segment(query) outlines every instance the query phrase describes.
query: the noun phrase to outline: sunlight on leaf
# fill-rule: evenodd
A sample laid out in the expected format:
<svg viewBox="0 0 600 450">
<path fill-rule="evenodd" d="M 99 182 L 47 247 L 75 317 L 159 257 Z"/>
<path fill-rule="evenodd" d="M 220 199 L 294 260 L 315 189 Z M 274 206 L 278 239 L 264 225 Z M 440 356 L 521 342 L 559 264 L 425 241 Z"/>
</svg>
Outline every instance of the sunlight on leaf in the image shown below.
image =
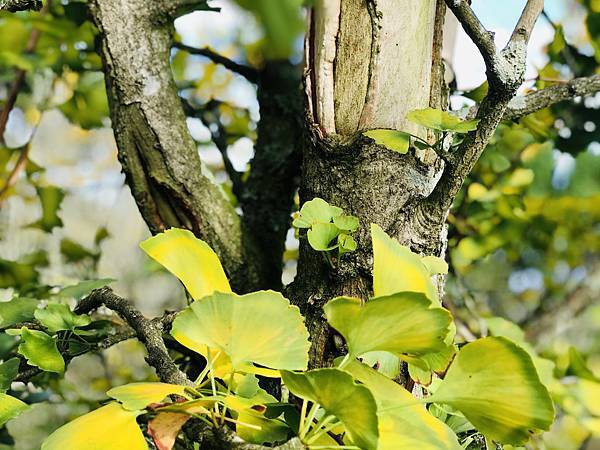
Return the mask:
<svg viewBox="0 0 600 450">
<path fill-rule="evenodd" d="M 128 411 L 124 409 L 116 402 L 112 402 L 96 410 L 82 416 L 64 425 L 49 436 L 42 445 L 41 450 L 114 450 L 119 449 L 126 450 L 148 450 L 145 439 L 136 421 L 136 417 L 142 412 L 138 411 Z"/>
<path fill-rule="evenodd" d="M 377 145 L 380 145 L 401 154 L 406 154 L 408 151 L 410 143 L 410 134 L 400 131 L 388 129 L 373 129 L 362 133 L 364 135 L 374 140 Z"/>
<path fill-rule="evenodd" d="M 431 308 L 431 301 L 421 293 L 411 292 L 401 292 L 389 296 L 373 298 L 362 305 L 359 299 L 344 297 L 339 297 L 328 302 L 323 308 L 328 322 L 346 339 L 351 357 L 357 357 L 364 353 L 374 351 L 387 351 L 401 357 L 407 355 L 419 355 L 439 351 L 445 347 L 444 340 L 449 331 L 451 316 L 449 312 L 441 308 Z"/>
<path fill-rule="evenodd" d="M 340 231 L 337 226 L 331 223 L 315 223 L 307 233 L 308 240 L 312 248 L 318 251 L 326 251 L 335 248 L 335 244 L 331 245 L 332 241 L 337 237 Z"/>
<path fill-rule="evenodd" d="M 176 394 L 183 397 L 185 392 L 185 387 L 179 385 L 156 382 L 138 382 L 116 387 L 107 392 L 108 396 L 122 403 L 123 407 L 128 410 L 139 410 L 143 409 L 148 405 L 152 403 L 159 403 L 169 395 Z"/>
<path fill-rule="evenodd" d="M 8 421 L 16 417 L 23 412 L 29 408 L 29 405 L 16 398 L 6 394 L 0 392 L 0 428 Z"/>
<path fill-rule="evenodd" d="M 296 373 L 282 370 L 282 379 L 288 389 L 295 395 L 303 399 L 318 403 L 329 415 L 334 415 L 344 426 L 347 435 L 354 444 L 365 450 L 377 450 L 378 436 L 377 406 L 372 394 L 367 387 L 355 383 L 351 375 L 343 370 L 331 368 L 313 370 L 303 373 Z"/>
<path fill-rule="evenodd" d="M 177 315 L 171 333 L 181 344 L 197 352 L 205 351 L 207 344 L 210 348 L 220 350 L 230 358 L 233 368 L 237 371 L 245 371 L 250 363 L 255 363 L 274 369 L 302 370 L 307 368 L 309 346 L 308 333 L 304 325 L 303 319 L 297 307 L 291 305 L 280 293 L 272 291 L 260 291 L 241 296 L 235 294 L 217 293 L 197 301 Z"/>
<path fill-rule="evenodd" d="M 442 382 L 429 401 L 448 404 L 461 411 L 472 424 L 485 435 L 494 440 L 502 443 L 517 444 L 525 442 L 532 432 L 549 429 L 554 417 L 554 408 L 546 387 L 541 382 L 531 359 L 527 352 L 507 339 L 499 337 L 487 337 L 467 344 L 460 350 Z"/>
<path fill-rule="evenodd" d="M 230 286 L 222 266 L 216 254 L 207 243 L 195 237 L 191 231 L 173 228 L 141 242 L 140 246 L 145 252 L 181 280 L 192 297 L 197 300 L 216 291 L 223 292 L 231 292 Z"/>
<path fill-rule="evenodd" d="M 459 133 L 467 133 L 470 131 L 476 130 L 480 119 L 467 120 L 463 120 L 453 115 L 446 111 L 432 108 L 428 108 L 424 109 L 411 111 L 407 115 L 407 119 L 415 123 L 431 129 L 447 132 L 448 131 Z"/>
</svg>

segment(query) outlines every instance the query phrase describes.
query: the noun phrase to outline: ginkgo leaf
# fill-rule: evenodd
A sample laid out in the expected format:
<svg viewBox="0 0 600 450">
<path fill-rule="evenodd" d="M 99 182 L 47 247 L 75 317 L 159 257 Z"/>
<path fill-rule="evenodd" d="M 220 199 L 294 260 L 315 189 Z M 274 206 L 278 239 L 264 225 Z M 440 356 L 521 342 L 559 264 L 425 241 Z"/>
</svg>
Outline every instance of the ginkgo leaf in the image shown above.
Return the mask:
<svg viewBox="0 0 600 450">
<path fill-rule="evenodd" d="M 445 348 L 438 352 L 425 354 L 421 358 L 421 362 L 424 362 L 427 366 L 426 370 L 414 364 L 408 364 L 409 373 L 412 379 L 422 385 L 429 385 L 432 380 L 432 376 L 434 372 L 441 373 L 447 370 L 456 352 L 455 346 L 449 343 Z"/>
<path fill-rule="evenodd" d="M 420 404 L 415 403 L 415 398 L 399 384 L 374 370 L 355 360 L 346 365 L 344 369 L 369 388 L 378 406 L 379 430 L 379 443 L 378 450 L 414 449 L 425 450 L 461 450 L 456 436 L 449 427 L 433 416 Z"/>
<path fill-rule="evenodd" d="M 448 264 L 442 258 L 434 256 L 426 256 L 421 259 L 423 264 L 428 270 L 431 275 L 440 274 L 448 274 Z"/>
<path fill-rule="evenodd" d="M 20 331 L 21 341 L 17 351 L 27 359 L 29 364 L 36 366 L 45 371 L 50 372 L 63 373 L 65 368 L 65 364 L 62 356 L 57 348 L 56 341 L 50 336 L 42 331 L 34 330 L 30 330 L 23 326 Z"/>
<path fill-rule="evenodd" d="M 531 358 L 527 352 L 506 338 L 498 337 L 487 337 L 465 345 L 456 356 L 443 381 L 428 401 L 447 404 L 461 411 L 476 428 L 489 438 L 502 443 L 517 444 L 525 442 L 533 432 L 549 429 L 554 417 L 554 410 L 552 401 L 545 386 L 541 383 Z"/>
<path fill-rule="evenodd" d="M 390 129 L 374 129 L 362 133 L 364 135 L 374 140 L 376 144 L 383 146 L 391 150 L 401 154 L 406 154 L 408 151 L 410 143 L 410 135 L 404 132 Z"/>
<path fill-rule="evenodd" d="M 353 216 L 342 215 L 340 216 L 333 217 L 333 223 L 341 230 L 352 232 L 356 231 L 359 226 L 359 220 L 357 217 Z"/>
<path fill-rule="evenodd" d="M 341 215 L 343 211 L 339 208 L 331 205 L 323 199 L 317 197 L 304 203 L 300 210 L 300 217 L 303 221 L 311 226 L 317 223 L 329 223 L 333 218 Z"/>
<path fill-rule="evenodd" d="M 280 293 L 272 291 L 261 291 L 241 296 L 231 293 L 215 293 L 195 302 L 176 316 L 173 325 L 171 335 L 183 345 L 197 352 L 206 351 L 206 346 L 220 351 L 230 359 L 234 370 L 239 371 L 246 371 L 250 363 L 256 363 L 271 369 L 303 370 L 307 368 L 309 343 L 308 334 L 301 315 L 297 307 L 291 305 Z"/>
<path fill-rule="evenodd" d="M 463 120 L 453 115 L 446 111 L 432 108 L 427 108 L 425 109 L 411 111 L 407 115 L 407 119 L 424 127 L 440 131 L 450 131 L 458 133 L 467 133 L 470 131 L 476 130 L 480 119 L 467 120 Z"/>
<path fill-rule="evenodd" d="M 327 320 L 347 341 L 350 357 L 356 357 L 371 351 L 387 351 L 401 357 L 407 355 L 421 355 L 442 350 L 446 346 L 444 339 L 448 333 L 451 317 L 449 312 L 441 308 L 432 308 L 430 300 L 423 294 L 414 292 L 400 292 L 392 295 L 371 299 L 363 305 L 359 299 L 344 297 L 338 297 L 328 302 L 324 307 Z"/>
<path fill-rule="evenodd" d="M 0 392 L 4 392 L 10 388 L 12 382 L 17 376 L 19 371 L 20 359 L 18 358 L 12 358 L 7 360 L 0 364 Z"/>
<path fill-rule="evenodd" d="M 68 306 L 63 304 L 49 304 L 43 309 L 39 309 L 35 311 L 35 318 L 50 331 L 54 333 L 63 330 L 74 330 L 75 328 L 87 326 L 91 323 L 91 318 L 87 315 L 78 315 L 72 312 Z"/>
<path fill-rule="evenodd" d="M 307 233 L 307 236 L 309 243 L 314 250 L 321 251 L 327 251 L 336 247 L 336 244 L 331 245 L 333 240 L 337 237 L 340 232 L 339 228 L 335 225 L 331 223 L 315 223 Z"/>
<path fill-rule="evenodd" d="M 14 324 L 27 321 L 34 318 L 34 313 L 40 301 L 36 299 L 15 297 L 11 300 L 6 302 L 0 302 L 0 327 L 7 327 Z"/>
<path fill-rule="evenodd" d="M 140 246 L 145 252 L 168 270 L 182 282 L 192 297 L 197 300 L 216 291 L 223 292 L 231 292 L 230 286 L 222 266 L 216 254 L 207 243 L 197 238 L 188 230 L 173 228 L 141 242 Z"/>
<path fill-rule="evenodd" d="M 166 412 L 155 415 L 153 419 L 148 422 L 148 433 L 152 438 L 155 445 L 158 450 L 172 450 L 175 444 L 178 435 L 185 424 L 191 417 L 190 415 L 178 413 Z"/>
<path fill-rule="evenodd" d="M 0 427 L 2 427 L 5 423 L 14 418 L 29 408 L 29 405 L 16 398 L 6 394 L 0 392 Z"/>
<path fill-rule="evenodd" d="M 61 427 L 49 436 L 42 445 L 41 450 L 115 450 L 119 449 L 136 450 L 147 450 L 148 448 L 143 435 L 136 421 L 136 417 L 141 414 L 141 411 L 130 411 L 123 409 L 117 402 L 113 402 L 82 416 Z"/>
<path fill-rule="evenodd" d="M 183 397 L 185 393 L 185 387 L 180 385 L 171 384 L 156 382 L 138 382 L 116 387 L 107 392 L 108 396 L 122 403 L 124 408 L 130 410 L 140 410 L 146 408 L 146 406 L 152 403 L 159 403 L 169 395 L 176 394 Z"/>
<path fill-rule="evenodd" d="M 412 252 L 408 247 L 404 246 L 389 236 L 376 224 L 372 224 L 371 233 L 373 244 L 373 287 L 375 296 L 383 296 L 405 291 L 420 292 L 425 294 L 430 300 L 439 305 L 438 295 L 431 279 L 431 274 L 422 261 L 420 256 Z"/>
<path fill-rule="evenodd" d="M 288 371 L 282 371 L 282 379 L 287 388 L 297 397 L 317 403 L 325 410 L 326 414 L 335 416 L 343 425 L 347 435 L 352 442 L 363 450 L 377 450 L 378 436 L 377 406 L 369 389 L 356 383 L 350 374 L 342 370 L 330 368 L 312 370 L 304 373 L 296 373 Z"/>
</svg>

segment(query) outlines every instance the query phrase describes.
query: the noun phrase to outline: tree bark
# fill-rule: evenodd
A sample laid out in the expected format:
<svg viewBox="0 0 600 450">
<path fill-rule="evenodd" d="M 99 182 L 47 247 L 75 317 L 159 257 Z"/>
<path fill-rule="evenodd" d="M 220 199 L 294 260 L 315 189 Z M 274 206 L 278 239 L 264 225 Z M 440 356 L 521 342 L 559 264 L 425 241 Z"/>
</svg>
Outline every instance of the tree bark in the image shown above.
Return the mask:
<svg viewBox="0 0 600 450">
<path fill-rule="evenodd" d="M 359 218 L 361 225 L 355 236 L 358 244 L 357 252 L 345 254 L 333 270 L 326 264 L 321 254 L 313 250 L 305 240 L 301 241 L 297 277 L 286 293 L 305 314 L 312 340 L 311 361 L 312 366 L 326 366 L 338 352 L 331 330 L 322 318 L 322 305 L 337 295 L 348 295 L 367 299 L 371 293 L 372 249 L 369 232 L 371 223 L 376 223 L 402 243 L 423 254 L 443 256 L 445 245 L 445 221 L 430 222 L 421 206 L 422 200 L 430 195 L 442 173 L 443 163 L 433 152 L 417 151 L 402 155 L 377 145 L 359 133 L 364 130 L 376 128 L 393 128 L 427 136 L 423 130 L 406 121 L 405 114 L 414 109 L 445 106 L 441 60 L 442 27 L 445 10 L 443 3 L 432 0 L 411 0 L 401 6 L 394 0 L 363 1 L 357 0 L 339 1 L 322 0 L 316 2 L 306 43 L 306 87 L 308 136 L 304 149 L 300 193 L 301 203 L 318 196 Z"/>
</svg>

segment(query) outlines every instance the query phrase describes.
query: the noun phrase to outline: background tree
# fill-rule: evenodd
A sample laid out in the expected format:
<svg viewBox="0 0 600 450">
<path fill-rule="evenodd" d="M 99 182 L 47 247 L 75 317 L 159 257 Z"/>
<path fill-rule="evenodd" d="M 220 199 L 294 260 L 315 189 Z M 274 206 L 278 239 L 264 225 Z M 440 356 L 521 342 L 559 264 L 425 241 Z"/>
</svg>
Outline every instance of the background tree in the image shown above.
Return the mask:
<svg viewBox="0 0 600 450">
<path fill-rule="evenodd" d="M 333 297 L 345 295 L 367 299 L 372 291 L 372 250 L 368 224 L 375 223 L 418 254 L 444 257 L 448 247 L 455 276 L 449 279 L 446 305 L 456 310 L 460 335 L 467 341 L 478 335 L 506 333 L 480 316 L 502 315 L 526 325 L 530 338 L 549 332 L 549 318 L 562 313 L 560 322 L 587 309 L 593 297 L 596 268 L 598 167 L 596 106 L 583 98 L 600 90 L 596 60 L 566 41 L 560 25 L 548 50 L 550 61 L 529 93 L 516 94 L 524 79 L 527 42 L 544 2 L 528 1 L 508 43 L 501 52 L 466 2 L 446 2 L 482 55 L 487 68 L 487 84 L 465 95 L 478 102 L 462 115 L 479 120 L 475 128 L 462 136 L 450 127 L 435 131 L 406 119 L 411 111 L 428 107 L 447 109 L 450 89 L 443 80 L 442 44 L 446 5 L 441 1 L 409 1 L 401 8 L 393 1 L 316 2 L 308 13 L 304 69 L 289 61 L 295 36 L 303 30 L 299 2 L 239 2 L 255 14 L 264 27 L 266 44 L 248 54 L 246 63 L 237 63 L 207 48 L 189 47 L 173 36 L 173 19 L 196 9 L 215 14 L 205 2 L 187 1 L 153 2 L 98 0 L 61 5 L 46 3 L 42 11 L 6 18 L 4 26 L 20 32 L 2 55 L 15 72 L 7 72 L 10 86 L 0 120 L 2 132 L 16 100 L 43 110 L 50 100 L 36 96 L 34 73 L 67 80 L 72 72 L 79 73 L 71 98 L 59 107 L 68 117 L 86 127 L 99 125 L 104 114 L 101 80 L 95 76 L 101 64 L 120 161 L 141 214 L 153 234 L 172 227 L 188 228 L 215 248 L 236 293 L 281 288 L 305 315 L 312 340 L 311 366 L 327 366 L 343 349 L 322 316 L 322 306 Z M 297 190 L 301 204 L 318 196 L 359 219 L 361 226 L 354 235 L 357 249 L 330 263 L 301 238 L 295 282 L 283 288 L 281 278 L 285 245 Z M 238 173 L 228 158 L 228 145 L 234 136 L 254 134 L 246 113 L 215 99 L 206 102 L 197 98 L 192 80 L 182 79 L 178 66 L 186 55 L 201 55 L 256 84 L 260 112 L 253 158 L 248 173 Z M 3 196 L 7 196 L 23 171 L 38 193 L 44 215 L 36 225 L 49 232 L 60 223 L 61 190 L 35 183 L 41 169 L 28 162 L 28 142 L 16 154 L 5 148 L 8 174 Z M 229 175 L 228 196 L 207 172 L 186 123 L 186 116 L 200 119 L 209 129 Z M 32 292 L 44 254 L 6 263 L 6 285 L 25 295 Z M 155 341 L 163 329 L 159 320 L 138 328 L 122 305 L 101 300 L 123 318 L 146 345 Z M 544 290 L 521 289 L 521 296 L 497 288 L 511 275 L 513 281 L 529 269 L 544 278 Z M 575 171 L 565 189 L 557 178 L 553 142 L 561 151 L 575 155 Z M 158 356 L 152 352 L 150 361 L 163 381 L 182 382 L 179 372 L 163 366 L 166 349 L 159 341 Z M 93 263 L 96 255 L 76 243 L 63 240 L 60 247 L 65 258 Z M 376 129 L 402 130 L 400 152 L 389 140 L 373 139 L 361 132 Z M 584 2 L 591 45 L 597 47 L 597 7 Z M 573 351 L 568 361 L 559 364 L 558 375 L 577 370 Z M 17 379 L 26 380 L 40 371 L 25 367 Z M 5 1 L 8 11 L 35 6 Z M 398 373 L 400 383 L 412 383 L 405 370 Z M 562 217 L 575 211 L 583 217 L 567 222 Z M 79 50 L 82 41 L 95 51 Z M 577 97 L 579 102 L 560 103 Z"/>
</svg>

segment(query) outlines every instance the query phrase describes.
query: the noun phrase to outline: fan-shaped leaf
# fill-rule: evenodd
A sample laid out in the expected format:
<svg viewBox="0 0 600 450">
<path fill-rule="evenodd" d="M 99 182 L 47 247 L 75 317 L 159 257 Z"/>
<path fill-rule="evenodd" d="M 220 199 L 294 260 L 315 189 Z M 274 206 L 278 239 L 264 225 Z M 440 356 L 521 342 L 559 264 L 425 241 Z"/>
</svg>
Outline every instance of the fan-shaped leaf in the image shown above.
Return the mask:
<svg viewBox="0 0 600 450">
<path fill-rule="evenodd" d="M 339 369 L 327 368 L 314 370 L 303 373 L 295 373 L 287 371 L 282 371 L 282 379 L 289 390 L 298 397 L 317 403 L 325 410 L 328 415 L 334 415 L 343 424 L 347 435 L 354 444 L 365 450 L 377 450 L 378 435 L 377 408 L 374 398 L 369 389 L 354 382 L 352 376 L 348 373 Z"/>
<path fill-rule="evenodd" d="M 434 417 L 420 404 L 416 404 L 413 396 L 400 385 L 374 370 L 354 360 L 344 368 L 369 388 L 378 405 L 379 430 L 379 443 L 378 450 L 415 449 L 424 450 L 461 450 L 456 436 L 449 427 Z"/>
<path fill-rule="evenodd" d="M 74 330 L 75 328 L 87 326 L 91 323 L 91 318 L 86 315 L 78 315 L 72 312 L 68 306 L 63 304 L 49 304 L 43 309 L 39 309 L 35 311 L 35 318 L 50 331 L 54 333 L 63 330 Z"/>
<path fill-rule="evenodd" d="M 307 330 L 297 307 L 293 306 L 279 293 L 272 291 L 261 291 L 241 296 L 235 294 L 215 293 L 196 302 L 181 312 L 174 321 L 171 333 L 180 343 L 191 349 L 200 353 L 206 350 L 206 346 L 220 351 L 230 359 L 233 367 L 237 371 L 247 371 L 249 363 L 256 363 L 274 369 L 302 370 L 307 368 L 309 343 Z"/>
<path fill-rule="evenodd" d="M 362 305 L 359 299 L 344 297 L 339 297 L 328 302 L 324 308 L 327 320 L 346 340 L 350 355 L 354 357 L 373 351 L 387 351 L 401 357 L 408 355 L 418 355 L 439 351 L 446 347 L 444 340 L 448 333 L 451 320 L 449 312 L 441 308 L 431 308 L 431 302 L 424 294 L 413 292 L 401 292 L 389 296 L 375 298 Z"/>
<path fill-rule="evenodd" d="M 487 337 L 465 345 L 458 353 L 442 382 L 430 400 L 437 403 L 445 403 L 461 411 L 472 424 L 485 435 L 498 442 L 516 444 L 526 441 L 531 432 L 549 429 L 554 417 L 554 408 L 547 390 L 540 380 L 533 363 L 527 352 L 507 339 L 500 337 Z"/>
<path fill-rule="evenodd" d="M 463 120 L 445 111 L 432 108 L 427 108 L 425 109 L 411 111 L 407 115 L 407 119 L 424 127 L 440 131 L 450 131 L 458 133 L 467 133 L 476 129 L 480 119 L 467 120 Z"/>
<path fill-rule="evenodd" d="M 422 292 L 432 301 L 439 305 L 437 292 L 431 280 L 431 275 L 419 256 L 387 235 L 378 225 L 372 223 L 371 230 L 373 245 L 373 286 L 375 296 L 383 296 L 405 291 Z"/>
<path fill-rule="evenodd" d="M 118 449 L 137 450 L 147 450 L 148 448 L 143 435 L 136 421 L 136 417 L 142 412 L 138 411 L 128 411 L 124 409 L 116 402 L 112 402 L 96 410 L 82 416 L 64 425 L 49 436 L 42 445 L 41 450 L 114 450 Z"/>
<path fill-rule="evenodd" d="M 150 256 L 181 280 L 192 297 L 197 300 L 216 291 L 225 292 L 231 291 L 226 275 L 217 256 L 207 243 L 197 238 L 188 230 L 173 228 L 141 242 L 140 247 Z"/>
<path fill-rule="evenodd" d="M 29 298 L 22 298 L 16 297 L 9 301 L 5 302 L 0 302 L 0 327 L 7 327 L 14 324 L 30 320 L 34 318 L 34 313 L 40 300 Z"/>
<path fill-rule="evenodd" d="M 406 154 L 408 151 L 410 143 L 410 134 L 400 131 L 388 129 L 373 129 L 362 133 L 364 135 L 374 140 L 376 144 L 383 146 L 391 150 L 401 154 Z"/>
<path fill-rule="evenodd" d="M 20 331 L 21 342 L 18 348 L 18 352 L 27 358 L 29 364 L 36 366 L 45 371 L 60 373 L 64 373 L 65 365 L 62 356 L 58 350 L 56 345 L 56 341 L 50 336 L 42 331 L 34 330 L 30 330 L 23 326 Z"/>
<path fill-rule="evenodd" d="M 29 408 L 27 404 L 16 398 L 6 394 L 0 392 L 0 427 L 2 427 L 5 423 L 14 418 Z"/>
<path fill-rule="evenodd" d="M 312 248 L 318 251 L 327 251 L 336 247 L 336 244 L 331 245 L 332 241 L 336 238 L 340 232 L 339 228 L 335 225 L 331 223 L 315 223 L 309 231 L 308 229 L 307 236 L 308 240 Z"/>
<path fill-rule="evenodd" d="M 184 396 L 185 391 L 185 387 L 180 385 L 162 383 L 158 382 L 139 382 L 116 387 L 107 392 L 108 396 L 122 403 L 123 407 L 128 410 L 140 410 L 145 408 L 148 404 L 161 402 L 166 397 L 173 394 Z"/>
</svg>

